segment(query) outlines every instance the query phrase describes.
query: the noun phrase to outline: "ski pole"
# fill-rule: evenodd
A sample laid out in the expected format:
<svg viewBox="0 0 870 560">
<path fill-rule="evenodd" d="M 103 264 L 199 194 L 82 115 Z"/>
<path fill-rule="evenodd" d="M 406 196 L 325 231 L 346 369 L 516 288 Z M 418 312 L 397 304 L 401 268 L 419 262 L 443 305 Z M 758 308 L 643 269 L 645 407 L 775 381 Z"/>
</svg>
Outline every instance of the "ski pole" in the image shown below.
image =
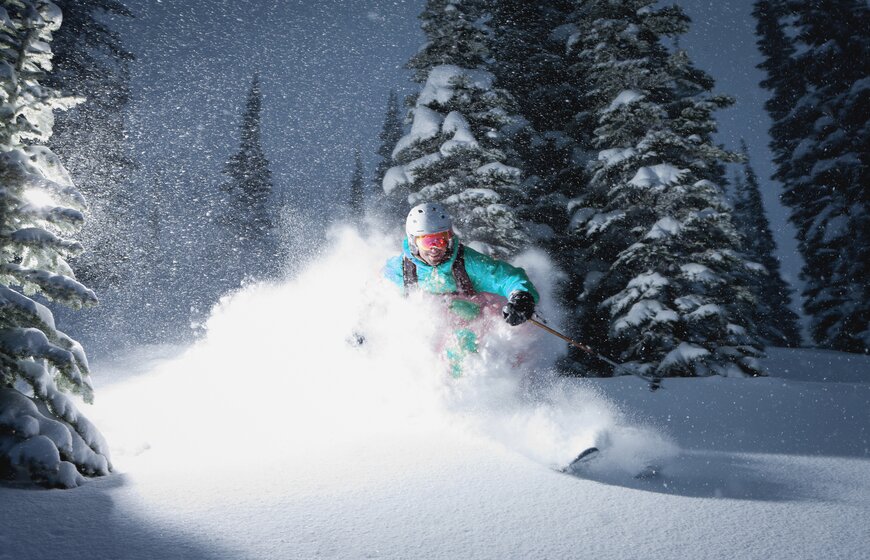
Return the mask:
<svg viewBox="0 0 870 560">
<path fill-rule="evenodd" d="M 648 377 L 633 371 L 618 363 L 600 354 L 590 347 L 574 340 L 559 332 L 534 318 L 530 318 L 529 321 L 536 326 L 556 336 L 571 345 L 593 356 L 614 367 L 615 371 L 621 369 L 631 374 L 646 380 L 649 384 L 650 391 L 655 391 L 661 388 L 661 377 Z"/>
</svg>

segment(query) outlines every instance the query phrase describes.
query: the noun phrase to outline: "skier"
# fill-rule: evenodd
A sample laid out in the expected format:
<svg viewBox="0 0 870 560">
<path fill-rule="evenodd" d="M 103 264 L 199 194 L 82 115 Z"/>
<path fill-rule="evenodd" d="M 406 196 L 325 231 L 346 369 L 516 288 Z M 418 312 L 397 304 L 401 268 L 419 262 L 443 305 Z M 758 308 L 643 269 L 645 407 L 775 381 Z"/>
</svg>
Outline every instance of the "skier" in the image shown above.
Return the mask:
<svg viewBox="0 0 870 560">
<path fill-rule="evenodd" d="M 453 231 L 451 217 L 440 203 L 423 203 L 411 209 L 406 220 L 406 237 L 403 243 L 403 254 L 387 260 L 384 273 L 389 280 L 409 291 L 416 288 L 432 294 L 444 295 L 451 323 L 454 328 L 452 339 L 446 342 L 446 353 L 452 376 L 461 376 L 463 357 L 478 350 L 479 331 L 485 330 L 487 318 L 492 315 L 485 310 L 501 307 L 502 318 L 513 327 L 519 325 L 532 317 L 539 295 L 524 270 L 480 253 L 462 244 Z"/>
</svg>

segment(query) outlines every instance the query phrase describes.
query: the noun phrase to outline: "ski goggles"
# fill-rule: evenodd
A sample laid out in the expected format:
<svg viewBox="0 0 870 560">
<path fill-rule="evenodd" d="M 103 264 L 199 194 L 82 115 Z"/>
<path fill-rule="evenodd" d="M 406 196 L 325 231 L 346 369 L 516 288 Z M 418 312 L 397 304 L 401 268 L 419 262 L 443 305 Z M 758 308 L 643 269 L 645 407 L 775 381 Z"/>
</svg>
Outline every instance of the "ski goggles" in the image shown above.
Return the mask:
<svg viewBox="0 0 870 560">
<path fill-rule="evenodd" d="M 435 248 L 439 248 L 446 249 L 449 245 L 452 236 L 452 232 L 448 231 L 415 237 L 415 243 L 419 250 L 429 250 Z"/>
</svg>

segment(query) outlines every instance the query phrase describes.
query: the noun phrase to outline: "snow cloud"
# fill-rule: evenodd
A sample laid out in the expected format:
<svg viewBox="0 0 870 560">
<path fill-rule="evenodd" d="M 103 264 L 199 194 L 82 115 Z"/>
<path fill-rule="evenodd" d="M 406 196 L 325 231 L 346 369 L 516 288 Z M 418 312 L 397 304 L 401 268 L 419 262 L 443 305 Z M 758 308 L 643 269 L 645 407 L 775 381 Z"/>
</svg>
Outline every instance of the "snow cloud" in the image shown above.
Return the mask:
<svg viewBox="0 0 870 560">
<path fill-rule="evenodd" d="M 478 354 L 466 358 L 461 378 L 450 377 L 444 354 L 445 338 L 453 332 L 446 319 L 442 299 L 420 294 L 403 297 L 400 289 L 380 278 L 384 260 L 397 251 L 397 240 L 376 234 L 363 237 L 350 227 L 332 231 L 327 253 L 285 283 L 253 285 L 222 300 L 207 323 L 207 337 L 176 358 L 162 363 L 151 372 L 101 390 L 102 424 L 109 427 L 108 440 L 121 448 L 115 458 L 123 470 L 125 458 L 141 453 L 154 468 L 202 473 L 245 470 L 250 463 L 286 465 L 301 452 L 316 462 L 319 449 L 379 440 L 389 433 L 461 433 L 494 441 L 549 467 L 569 462 L 580 449 L 605 442 L 623 450 L 612 457 L 636 457 L 609 467 L 635 470 L 642 461 L 633 442 L 625 448 L 627 426 L 619 410 L 591 390 L 557 378 L 551 364 L 564 350 L 563 342 L 528 324 L 513 329 L 501 320 L 498 303 Z M 522 254 L 517 263 L 525 268 L 544 296 L 541 313 L 558 327 L 558 310 L 551 308 L 557 275 L 543 252 Z M 661 441 L 662 437 L 648 434 L 647 441 Z"/>
</svg>

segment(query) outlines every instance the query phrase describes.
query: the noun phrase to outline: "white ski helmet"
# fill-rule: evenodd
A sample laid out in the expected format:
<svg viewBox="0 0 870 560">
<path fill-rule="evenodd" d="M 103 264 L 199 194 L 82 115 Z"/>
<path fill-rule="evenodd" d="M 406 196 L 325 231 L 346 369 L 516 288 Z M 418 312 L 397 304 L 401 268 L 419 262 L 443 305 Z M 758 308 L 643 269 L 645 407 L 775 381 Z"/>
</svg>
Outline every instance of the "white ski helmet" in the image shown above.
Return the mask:
<svg viewBox="0 0 870 560">
<path fill-rule="evenodd" d="M 409 246 L 412 252 L 417 252 L 415 238 L 419 236 L 452 230 L 452 220 L 449 214 L 442 204 L 435 202 L 430 202 L 417 205 L 411 209 L 406 219 L 406 230 Z"/>
</svg>

